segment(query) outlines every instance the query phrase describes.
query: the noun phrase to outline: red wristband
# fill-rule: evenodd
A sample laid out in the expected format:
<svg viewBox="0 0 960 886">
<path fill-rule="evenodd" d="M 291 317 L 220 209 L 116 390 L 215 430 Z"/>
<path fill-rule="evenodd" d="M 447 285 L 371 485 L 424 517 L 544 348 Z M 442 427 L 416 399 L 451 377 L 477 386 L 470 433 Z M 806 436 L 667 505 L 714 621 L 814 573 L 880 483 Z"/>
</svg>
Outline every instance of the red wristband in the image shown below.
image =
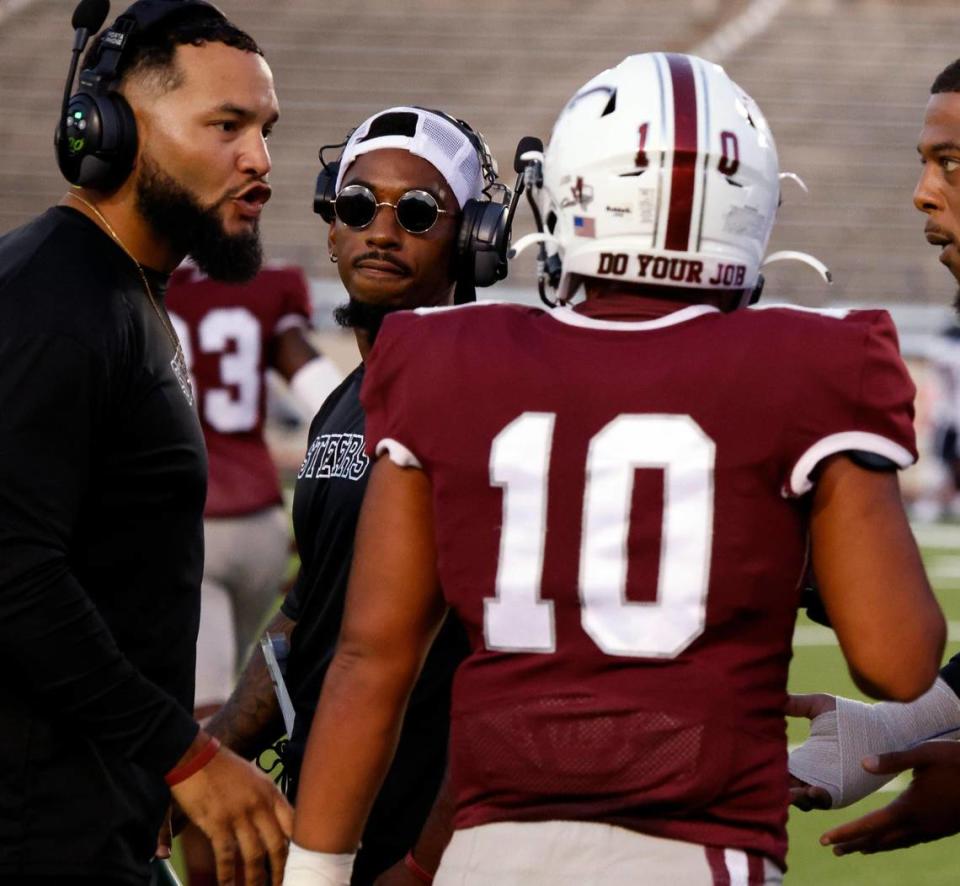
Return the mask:
<svg viewBox="0 0 960 886">
<path fill-rule="evenodd" d="M 211 761 L 220 747 L 220 741 L 214 737 L 210 737 L 210 739 L 196 755 L 187 762 L 169 771 L 164 777 L 166 784 L 172 787 L 184 781 L 196 773 Z"/>
<path fill-rule="evenodd" d="M 419 880 L 428 886 L 433 883 L 434 877 L 421 867 L 414 857 L 411 849 L 404 858 L 404 864 L 409 871 Z"/>
</svg>

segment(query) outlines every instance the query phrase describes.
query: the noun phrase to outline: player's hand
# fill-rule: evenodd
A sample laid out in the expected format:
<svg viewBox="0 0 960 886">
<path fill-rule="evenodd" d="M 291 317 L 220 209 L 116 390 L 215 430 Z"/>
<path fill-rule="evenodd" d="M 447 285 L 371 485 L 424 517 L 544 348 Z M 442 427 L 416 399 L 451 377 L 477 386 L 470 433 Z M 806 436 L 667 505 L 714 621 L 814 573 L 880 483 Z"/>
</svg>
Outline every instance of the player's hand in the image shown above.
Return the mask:
<svg viewBox="0 0 960 886">
<path fill-rule="evenodd" d="M 200 827 L 210 840 L 215 854 L 219 886 L 236 886 L 235 865 L 238 856 L 243 860 L 246 886 L 261 886 L 267 882 L 264 862 L 269 860 L 274 886 L 279 886 L 286 859 L 288 840 L 292 832 L 293 814 L 292 809 L 275 784 L 252 764 L 222 746 L 209 763 L 193 775 L 170 789 L 175 800 L 191 820 Z"/>
<path fill-rule="evenodd" d="M 402 860 L 396 863 L 378 876 L 374 882 L 374 886 L 421 886 L 422 882 L 408 869 Z"/>
<path fill-rule="evenodd" d="M 834 696 L 821 693 L 789 695 L 786 710 L 787 716 L 807 718 L 812 721 L 815 717 L 836 709 L 836 701 Z M 789 778 L 790 803 L 802 811 L 809 811 L 815 809 L 830 809 L 832 802 L 831 796 L 825 789 L 810 785 L 798 779 L 791 774 Z"/>
<path fill-rule="evenodd" d="M 960 742 L 939 740 L 926 742 L 910 750 L 864 758 L 863 767 L 873 774 L 893 774 L 913 768 L 912 780 L 908 788 L 887 806 L 826 832 L 820 839 L 821 845 L 832 845 L 834 854 L 841 855 L 857 852 L 868 854 L 916 845 L 960 832 Z"/>
</svg>

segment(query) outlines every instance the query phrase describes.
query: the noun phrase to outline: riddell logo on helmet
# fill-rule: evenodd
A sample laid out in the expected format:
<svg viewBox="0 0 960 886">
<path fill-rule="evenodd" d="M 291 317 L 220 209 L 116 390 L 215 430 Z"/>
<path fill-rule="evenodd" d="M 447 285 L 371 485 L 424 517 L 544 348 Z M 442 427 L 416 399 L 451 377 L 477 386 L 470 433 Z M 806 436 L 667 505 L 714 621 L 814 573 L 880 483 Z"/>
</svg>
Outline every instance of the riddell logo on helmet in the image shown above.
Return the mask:
<svg viewBox="0 0 960 886">
<path fill-rule="evenodd" d="M 718 264 L 714 276 L 704 283 L 703 277 L 704 265 L 702 261 L 697 260 L 637 254 L 638 266 L 637 277 L 650 280 L 667 281 L 689 285 L 703 285 L 736 287 L 744 284 L 747 268 L 741 264 Z M 601 252 L 596 275 L 625 277 L 629 264 L 629 255 L 625 253 L 615 253 Z"/>
</svg>

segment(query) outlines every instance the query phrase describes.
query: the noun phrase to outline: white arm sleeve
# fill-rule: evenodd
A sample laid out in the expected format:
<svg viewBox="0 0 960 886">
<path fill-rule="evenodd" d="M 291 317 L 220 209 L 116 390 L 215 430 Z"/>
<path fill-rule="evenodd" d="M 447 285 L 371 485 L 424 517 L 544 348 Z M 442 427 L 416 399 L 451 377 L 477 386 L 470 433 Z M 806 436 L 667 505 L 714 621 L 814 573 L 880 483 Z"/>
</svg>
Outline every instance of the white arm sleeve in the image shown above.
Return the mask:
<svg viewBox="0 0 960 886">
<path fill-rule="evenodd" d="M 312 418 L 329 395 L 343 379 L 343 375 L 328 357 L 318 356 L 304 364 L 290 379 L 289 388 L 296 398 L 309 412 L 309 418 Z"/>
<path fill-rule="evenodd" d="M 825 789 L 830 794 L 833 808 L 845 807 L 872 793 L 892 779 L 894 775 L 876 776 L 863 769 L 860 761 L 866 756 L 907 749 L 926 740 L 960 738 L 960 699 L 942 679 L 938 678 L 932 688 L 913 702 L 868 704 L 841 697 L 836 697 L 837 709 L 813 718 L 809 739 L 789 755 L 789 773 L 807 784 Z"/>
<path fill-rule="evenodd" d="M 284 886 L 350 886 L 351 876 L 356 853 L 337 854 L 311 851 L 291 842 L 284 871 L 283 880 Z"/>
</svg>

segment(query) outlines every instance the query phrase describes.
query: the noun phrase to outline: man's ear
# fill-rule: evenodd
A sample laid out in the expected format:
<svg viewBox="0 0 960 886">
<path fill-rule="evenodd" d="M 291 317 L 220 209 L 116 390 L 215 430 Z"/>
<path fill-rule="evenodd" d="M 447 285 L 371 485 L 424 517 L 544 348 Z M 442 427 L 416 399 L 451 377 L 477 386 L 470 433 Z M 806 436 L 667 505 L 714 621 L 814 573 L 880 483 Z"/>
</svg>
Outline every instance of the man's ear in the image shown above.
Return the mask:
<svg viewBox="0 0 960 886">
<path fill-rule="evenodd" d="M 328 234 L 327 238 L 328 246 L 328 251 L 331 257 L 331 261 L 335 261 L 336 251 L 336 222 L 330 222 L 328 229 Z"/>
</svg>

